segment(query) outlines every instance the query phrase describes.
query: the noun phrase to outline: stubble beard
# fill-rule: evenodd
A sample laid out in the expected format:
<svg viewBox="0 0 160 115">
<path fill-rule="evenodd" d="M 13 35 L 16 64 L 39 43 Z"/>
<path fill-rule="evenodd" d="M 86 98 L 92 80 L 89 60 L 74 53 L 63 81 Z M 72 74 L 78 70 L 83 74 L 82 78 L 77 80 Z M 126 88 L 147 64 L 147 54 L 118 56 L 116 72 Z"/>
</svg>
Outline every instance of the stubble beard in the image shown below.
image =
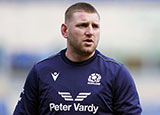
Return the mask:
<svg viewBox="0 0 160 115">
<path fill-rule="evenodd" d="M 97 47 L 97 44 L 94 43 L 93 46 L 87 46 L 83 44 L 82 46 L 77 46 L 76 44 L 72 44 L 70 41 L 69 45 L 72 51 L 76 54 L 83 57 L 90 57 L 92 54 L 93 56 L 93 54 L 95 51 Z"/>
</svg>

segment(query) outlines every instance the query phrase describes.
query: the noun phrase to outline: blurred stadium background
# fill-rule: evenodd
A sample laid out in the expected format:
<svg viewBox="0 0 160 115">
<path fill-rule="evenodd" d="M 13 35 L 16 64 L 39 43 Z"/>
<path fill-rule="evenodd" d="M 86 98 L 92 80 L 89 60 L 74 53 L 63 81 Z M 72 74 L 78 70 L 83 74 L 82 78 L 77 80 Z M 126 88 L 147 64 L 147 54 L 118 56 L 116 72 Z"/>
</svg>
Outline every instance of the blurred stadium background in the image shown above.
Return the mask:
<svg viewBox="0 0 160 115">
<path fill-rule="evenodd" d="M 64 13 L 67 7 L 80 0 L 46 0 L 0 0 L 0 115 L 10 115 L 12 114 L 21 92 L 27 75 L 33 64 L 43 59 L 52 55 L 61 49 L 65 48 L 66 40 L 61 36 L 60 29 L 61 22 L 63 24 Z M 143 110 L 143 115 L 160 115 L 160 0 L 83 0 L 83 1 L 92 3 L 98 10 L 101 16 L 101 38 L 98 49 L 106 55 L 113 58 L 126 65 L 133 77 L 135 81 L 140 97 Z"/>
</svg>

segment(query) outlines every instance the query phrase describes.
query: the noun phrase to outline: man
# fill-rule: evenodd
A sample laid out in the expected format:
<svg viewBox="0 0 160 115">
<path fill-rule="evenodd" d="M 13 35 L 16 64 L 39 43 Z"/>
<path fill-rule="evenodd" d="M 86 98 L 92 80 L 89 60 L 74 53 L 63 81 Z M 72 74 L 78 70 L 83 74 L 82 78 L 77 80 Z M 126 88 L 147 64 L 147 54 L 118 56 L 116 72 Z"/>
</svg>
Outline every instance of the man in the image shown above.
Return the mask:
<svg viewBox="0 0 160 115">
<path fill-rule="evenodd" d="M 136 89 L 134 82 L 131 76 L 125 67 L 121 64 L 110 58 L 106 57 L 99 52 L 96 48 L 97 47 L 100 35 L 100 17 L 98 13 L 94 7 L 87 3 L 80 2 L 73 5 L 68 8 L 65 14 L 65 23 L 61 25 L 61 30 L 63 37 L 67 39 L 67 48 L 61 51 L 55 55 L 36 64 L 34 66 L 30 72 L 26 80 L 23 93 L 21 93 L 21 98 L 17 105 L 13 115 L 87 115 L 91 114 L 104 115 L 129 115 L 127 114 L 139 115 L 141 112 L 141 108 L 138 95 Z"/>
</svg>

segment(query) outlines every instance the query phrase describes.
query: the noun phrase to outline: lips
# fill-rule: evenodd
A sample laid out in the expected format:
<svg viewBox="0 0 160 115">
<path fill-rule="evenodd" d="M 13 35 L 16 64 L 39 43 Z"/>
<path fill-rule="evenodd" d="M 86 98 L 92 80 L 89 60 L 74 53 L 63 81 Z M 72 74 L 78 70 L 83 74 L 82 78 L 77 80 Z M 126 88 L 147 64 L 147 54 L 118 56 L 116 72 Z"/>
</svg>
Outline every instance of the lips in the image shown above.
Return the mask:
<svg viewBox="0 0 160 115">
<path fill-rule="evenodd" d="M 91 39 L 85 39 L 84 42 L 86 45 L 92 45 L 93 42 L 95 42 Z"/>
<path fill-rule="evenodd" d="M 93 42 L 93 40 L 91 39 L 86 39 L 83 41 L 88 42 Z"/>
</svg>

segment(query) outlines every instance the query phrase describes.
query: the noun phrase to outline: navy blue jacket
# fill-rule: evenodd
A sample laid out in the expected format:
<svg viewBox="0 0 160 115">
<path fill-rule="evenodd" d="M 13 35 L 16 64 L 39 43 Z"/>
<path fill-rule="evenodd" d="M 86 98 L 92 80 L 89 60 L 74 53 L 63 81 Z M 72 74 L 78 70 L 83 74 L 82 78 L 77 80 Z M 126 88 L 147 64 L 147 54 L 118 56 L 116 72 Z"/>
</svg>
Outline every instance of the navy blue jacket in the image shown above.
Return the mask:
<svg viewBox="0 0 160 115">
<path fill-rule="evenodd" d="M 34 65 L 27 78 L 24 86 L 24 90 L 21 94 L 20 99 L 14 111 L 14 115 L 88 115 L 92 114 L 99 115 L 138 115 L 142 112 L 137 91 L 133 80 L 130 74 L 125 67 L 121 64 L 110 58 L 106 57 L 96 50 L 95 55 L 89 59 L 85 61 L 81 62 L 73 62 L 68 59 L 65 55 L 66 49 L 61 51 L 57 54 L 38 63 Z"/>
</svg>

